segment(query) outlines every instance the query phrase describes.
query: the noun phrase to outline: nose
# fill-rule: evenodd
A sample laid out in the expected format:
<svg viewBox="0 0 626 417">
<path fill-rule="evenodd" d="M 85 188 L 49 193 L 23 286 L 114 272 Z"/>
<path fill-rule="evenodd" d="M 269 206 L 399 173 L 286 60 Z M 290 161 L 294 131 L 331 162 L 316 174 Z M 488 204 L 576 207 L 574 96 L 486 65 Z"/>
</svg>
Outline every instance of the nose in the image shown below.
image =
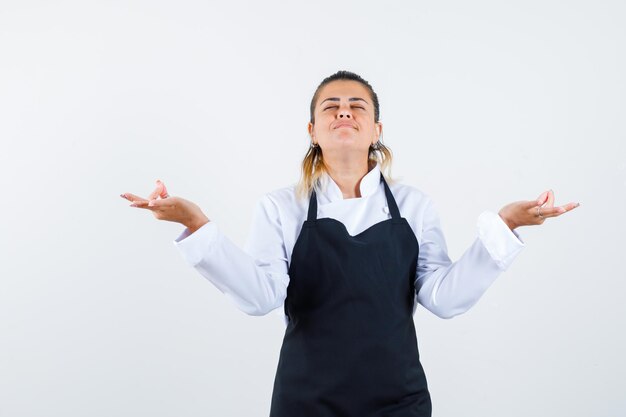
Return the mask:
<svg viewBox="0 0 626 417">
<path fill-rule="evenodd" d="M 338 114 L 338 118 L 345 118 L 350 119 L 351 117 L 351 115 L 350 110 L 343 108 Z"/>
</svg>

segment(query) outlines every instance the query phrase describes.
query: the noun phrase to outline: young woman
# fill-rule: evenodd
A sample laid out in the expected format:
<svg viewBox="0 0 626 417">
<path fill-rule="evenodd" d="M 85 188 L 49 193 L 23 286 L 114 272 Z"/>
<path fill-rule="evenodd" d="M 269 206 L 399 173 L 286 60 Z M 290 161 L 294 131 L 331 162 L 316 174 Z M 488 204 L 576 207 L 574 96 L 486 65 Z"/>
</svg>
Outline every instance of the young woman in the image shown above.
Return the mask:
<svg viewBox="0 0 626 417">
<path fill-rule="evenodd" d="M 474 305 L 499 274 L 506 269 L 524 246 L 514 228 L 542 224 L 546 218 L 560 215 L 578 206 L 574 202 L 555 208 L 553 191 L 543 192 L 536 200 L 514 202 L 503 207 L 498 214 L 486 210 L 478 218 L 478 236 L 457 262 L 450 261 L 438 216 L 429 196 L 413 187 L 393 182 L 387 174 L 392 159 L 390 150 L 379 141 L 382 132 L 378 99 L 370 84 L 355 73 L 340 71 L 324 79 L 311 99 L 309 130 L 311 143 L 302 165 L 302 177 L 299 184 L 268 192 L 258 203 L 245 249 L 235 246 L 193 202 L 169 195 L 161 181 L 147 200 L 131 194 L 121 194 L 135 206 L 152 211 L 157 219 L 177 222 L 187 227 L 174 242 L 187 262 L 232 299 L 243 312 L 260 316 L 283 305 L 287 325 L 276 374 L 271 405 L 270 417 L 314 416 L 319 417 L 350 416 L 431 417 L 431 401 L 419 356 L 413 316 L 418 303 L 441 318 L 449 318 L 464 312 Z"/>
</svg>

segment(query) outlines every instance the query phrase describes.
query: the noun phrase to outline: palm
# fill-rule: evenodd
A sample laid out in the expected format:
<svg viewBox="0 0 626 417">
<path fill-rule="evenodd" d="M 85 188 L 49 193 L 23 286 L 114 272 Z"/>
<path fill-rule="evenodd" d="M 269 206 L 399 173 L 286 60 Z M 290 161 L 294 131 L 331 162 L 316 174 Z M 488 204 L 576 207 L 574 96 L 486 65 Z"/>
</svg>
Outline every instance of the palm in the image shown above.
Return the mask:
<svg viewBox="0 0 626 417">
<path fill-rule="evenodd" d="M 508 226 L 512 229 L 522 226 L 542 224 L 546 218 L 559 216 L 579 206 L 581 204 L 572 202 L 559 206 L 554 207 L 554 192 L 550 190 L 541 194 L 536 200 L 526 201 L 518 201 L 505 205 L 499 212 L 499 214 Z"/>
</svg>

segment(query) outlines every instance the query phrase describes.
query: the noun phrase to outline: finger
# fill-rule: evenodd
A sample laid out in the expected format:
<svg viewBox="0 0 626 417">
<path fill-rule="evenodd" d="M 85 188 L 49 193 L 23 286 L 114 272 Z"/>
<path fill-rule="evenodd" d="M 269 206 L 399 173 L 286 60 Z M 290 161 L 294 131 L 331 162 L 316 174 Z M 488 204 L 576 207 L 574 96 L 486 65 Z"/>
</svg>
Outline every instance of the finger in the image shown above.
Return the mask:
<svg viewBox="0 0 626 417">
<path fill-rule="evenodd" d="M 541 205 L 545 202 L 548 195 L 548 191 L 544 191 L 546 192 L 541 193 L 537 199 L 537 202 Z"/>
<path fill-rule="evenodd" d="M 152 199 L 154 200 L 150 200 L 147 205 L 150 207 L 157 208 L 162 208 L 166 206 L 170 206 L 171 205 L 170 200 L 166 200 L 160 199 L 162 200 L 156 199 Z"/>
<path fill-rule="evenodd" d="M 162 191 L 160 195 L 161 198 L 168 198 L 169 196 L 169 194 L 166 187 L 164 183 L 162 183 L 163 190 Z"/>
<path fill-rule="evenodd" d="M 149 201 L 145 199 L 136 195 L 129 193 L 125 193 L 121 195 L 121 196 L 132 202 L 139 201 Z"/>
<path fill-rule="evenodd" d="M 572 210 L 580 205 L 579 203 L 571 202 L 569 203 L 561 206 L 558 208 L 562 208 L 564 211 L 562 212 L 566 212 Z"/>
<path fill-rule="evenodd" d="M 147 207 L 149 202 L 148 200 L 137 200 L 131 203 L 130 206 L 135 207 Z"/>
<path fill-rule="evenodd" d="M 139 201 L 141 202 L 136 202 L 131 204 L 130 206 L 133 207 L 137 208 L 146 209 L 154 212 L 163 210 L 162 206 L 155 206 L 149 205 L 150 201 Z M 153 201 L 161 201 L 159 200 L 150 200 Z"/>
<path fill-rule="evenodd" d="M 553 190 L 549 190 L 548 195 L 548 197 L 546 203 L 546 207 L 553 207 L 554 203 L 554 199 L 555 199 Z"/>
<path fill-rule="evenodd" d="M 543 203 L 537 200 L 531 200 L 524 203 L 523 208 L 529 210 L 527 209 L 532 209 L 542 204 Z"/>
<path fill-rule="evenodd" d="M 153 207 L 148 206 L 147 204 L 143 205 L 136 206 L 136 205 L 131 204 L 131 207 L 135 207 L 137 208 L 149 210 L 153 212 L 157 211 L 161 211 L 161 209 Z"/>
<path fill-rule="evenodd" d="M 161 180 L 157 180 L 157 186 L 153 192 L 149 195 L 148 199 L 151 200 L 156 199 L 163 191 L 163 184 L 159 181 Z"/>
<path fill-rule="evenodd" d="M 574 207 L 570 207 L 569 204 L 568 205 L 555 207 L 545 207 L 541 209 L 541 214 L 545 217 L 555 217 L 560 215 L 572 209 Z"/>
</svg>

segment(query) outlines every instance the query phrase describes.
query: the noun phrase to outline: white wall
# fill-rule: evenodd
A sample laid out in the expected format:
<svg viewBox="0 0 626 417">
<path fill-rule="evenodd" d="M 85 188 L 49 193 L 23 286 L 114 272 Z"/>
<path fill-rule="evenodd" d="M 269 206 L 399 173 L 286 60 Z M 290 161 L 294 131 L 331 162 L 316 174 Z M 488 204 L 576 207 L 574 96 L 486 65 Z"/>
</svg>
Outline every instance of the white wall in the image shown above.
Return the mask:
<svg viewBox="0 0 626 417">
<path fill-rule="evenodd" d="M 511 201 L 533 199 L 546 189 L 554 188 L 557 205 L 580 200 L 580 208 L 538 226 L 517 229 L 528 246 L 471 311 L 451 320 L 441 320 L 420 307 L 415 315 L 420 349 L 433 399 L 434 416 L 614 416 L 626 414 L 623 380 L 626 375 L 623 296 L 626 170 L 626 81 L 626 5 L 620 1 L 441 1 L 384 3 L 371 1 L 262 2 L 150 1 L 1 1 L 0 6 L 0 211 L 0 417 L 201 416 L 267 416 L 284 325 L 280 314 L 248 317 L 183 261 L 172 242 L 184 227 L 156 220 L 148 211 L 130 208 L 120 192 L 147 195 L 161 178 L 171 193 L 194 201 L 239 245 L 245 242 L 254 203 L 264 193 L 297 181 L 300 162 L 309 142 L 306 130 L 310 97 L 320 80 L 340 69 L 354 70 L 372 83 L 380 98 L 385 143 L 395 152 L 394 175 L 430 194 L 438 205 L 451 257 L 456 260 L 476 237 L 476 218 L 483 209 L 497 210 Z"/>
</svg>

